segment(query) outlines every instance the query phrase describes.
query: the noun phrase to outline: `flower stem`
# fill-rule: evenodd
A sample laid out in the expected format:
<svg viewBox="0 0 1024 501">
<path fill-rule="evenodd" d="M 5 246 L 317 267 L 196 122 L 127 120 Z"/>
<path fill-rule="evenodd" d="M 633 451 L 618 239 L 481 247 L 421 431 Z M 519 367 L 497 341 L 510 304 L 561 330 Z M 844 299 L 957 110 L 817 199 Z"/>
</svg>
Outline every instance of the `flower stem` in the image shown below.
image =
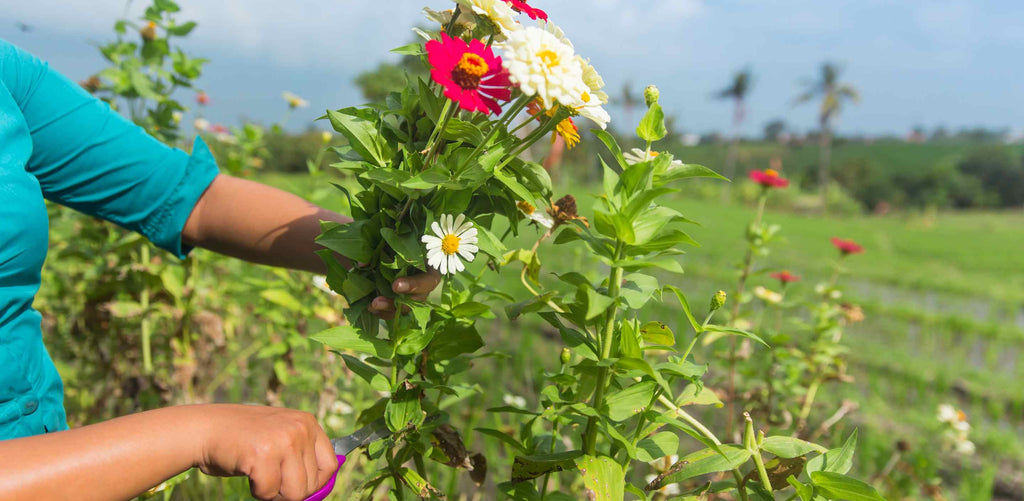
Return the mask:
<svg viewBox="0 0 1024 501">
<path fill-rule="evenodd" d="M 612 300 L 612 304 L 607 313 L 603 332 L 600 341 L 601 354 L 600 361 L 611 357 L 612 343 L 617 312 L 617 304 L 623 272 L 622 267 L 614 266 L 610 270 L 608 289 L 608 293 Z M 598 373 L 593 403 L 594 408 L 600 412 L 605 396 L 609 373 L 608 367 L 601 367 Z M 584 443 L 585 454 L 594 455 L 596 451 L 597 425 L 595 417 L 589 417 L 585 432 Z M 620 241 L 616 246 L 613 261 L 618 261 L 621 257 L 622 245 Z"/>
<path fill-rule="evenodd" d="M 766 470 L 760 451 L 758 450 L 752 456 L 756 466 L 762 483 L 764 487 L 768 492 L 772 492 L 772 488 L 771 483 Z"/>
</svg>

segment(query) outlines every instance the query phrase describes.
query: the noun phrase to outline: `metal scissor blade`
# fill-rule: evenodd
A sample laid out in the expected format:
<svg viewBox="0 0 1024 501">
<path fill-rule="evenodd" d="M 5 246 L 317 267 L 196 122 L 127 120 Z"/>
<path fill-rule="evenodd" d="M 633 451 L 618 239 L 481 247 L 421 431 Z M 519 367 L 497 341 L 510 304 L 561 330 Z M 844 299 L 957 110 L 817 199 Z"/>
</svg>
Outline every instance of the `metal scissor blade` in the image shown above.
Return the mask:
<svg viewBox="0 0 1024 501">
<path fill-rule="evenodd" d="M 379 440 L 384 439 L 391 435 L 391 432 L 383 418 L 380 418 L 350 435 L 330 440 L 336 455 L 348 456 L 353 450 Z"/>
</svg>

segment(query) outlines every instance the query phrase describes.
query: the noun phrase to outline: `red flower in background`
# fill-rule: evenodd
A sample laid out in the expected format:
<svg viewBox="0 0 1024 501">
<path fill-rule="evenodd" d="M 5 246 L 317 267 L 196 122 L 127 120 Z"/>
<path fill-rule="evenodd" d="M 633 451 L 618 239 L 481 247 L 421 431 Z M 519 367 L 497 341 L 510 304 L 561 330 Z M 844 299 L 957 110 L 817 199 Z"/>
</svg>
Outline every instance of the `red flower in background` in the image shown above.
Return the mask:
<svg viewBox="0 0 1024 501">
<path fill-rule="evenodd" d="M 209 97 L 205 92 L 201 91 L 199 91 L 196 96 L 196 101 L 199 105 L 204 106 L 208 104 L 209 102 Z"/>
<path fill-rule="evenodd" d="M 210 131 L 216 134 L 224 134 L 229 133 L 229 129 L 225 126 L 221 124 L 216 124 L 211 127 L 210 126 Z"/>
<path fill-rule="evenodd" d="M 799 281 L 800 277 L 795 275 L 786 270 L 778 272 L 770 274 L 770 277 L 778 280 L 784 285 L 790 283 Z"/>
<path fill-rule="evenodd" d="M 781 177 L 779 173 L 773 169 L 767 169 L 763 171 L 757 170 L 750 171 L 749 174 L 750 179 L 766 188 L 786 188 L 789 184 L 789 180 Z"/>
<path fill-rule="evenodd" d="M 474 39 L 470 44 L 442 33 L 441 41 L 432 40 L 427 43 L 426 47 L 433 80 L 444 87 L 444 96 L 459 104 L 463 110 L 500 114 L 501 107 L 496 100 L 508 101 L 511 97 L 511 85 L 507 72 L 503 70 L 501 58 L 494 55 L 493 51 L 479 40 Z"/>
<path fill-rule="evenodd" d="M 835 237 L 831 239 L 832 244 L 840 251 L 843 256 L 860 253 L 864 252 L 864 248 L 852 240 L 845 240 Z"/>
<path fill-rule="evenodd" d="M 549 16 L 543 10 L 532 7 L 528 5 L 526 0 L 505 0 L 513 9 L 519 12 L 527 14 L 532 19 L 540 19 L 547 21 Z"/>
</svg>

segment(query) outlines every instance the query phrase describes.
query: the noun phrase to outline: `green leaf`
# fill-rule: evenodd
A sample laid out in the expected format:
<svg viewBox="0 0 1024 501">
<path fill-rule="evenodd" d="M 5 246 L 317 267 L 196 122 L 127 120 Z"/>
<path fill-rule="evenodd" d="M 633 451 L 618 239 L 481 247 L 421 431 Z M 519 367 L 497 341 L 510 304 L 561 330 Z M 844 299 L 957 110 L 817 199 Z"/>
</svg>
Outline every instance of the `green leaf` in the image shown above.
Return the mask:
<svg viewBox="0 0 1024 501">
<path fill-rule="evenodd" d="M 182 37 L 186 36 L 197 26 L 196 22 L 191 22 L 191 21 L 180 25 L 170 26 L 166 29 L 167 33 L 171 35 Z"/>
<path fill-rule="evenodd" d="M 423 422 L 424 418 L 420 402 L 420 389 L 407 381 L 401 383 L 388 402 L 385 411 L 385 419 L 391 432 L 398 432 L 409 426 L 417 426 Z"/>
<path fill-rule="evenodd" d="M 676 453 L 679 447 L 679 436 L 674 433 L 665 431 L 657 433 L 640 440 L 637 444 L 638 453 L 643 453 L 638 455 L 637 459 L 641 461 L 650 462 L 666 456 L 672 455 Z"/>
<path fill-rule="evenodd" d="M 406 45 L 395 48 L 389 51 L 396 54 L 411 56 L 419 56 L 425 54 L 423 45 L 420 43 L 411 43 Z"/>
<path fill-rule="evenodd" d="M 384 359 L 391 358 L 392 348 L 387 341 L 377 338 L 372 338 L 349 325 L 343 325 L 328 329 L 312 336 L 310 338 L 336 350 L 351 350 L 356 352 L 369 354 Z"/>
<path fill-rule="evenodd" d="M 614 303 L 613 299 L 597 292 L 588 285 L 577 289 L 585 291 L 585 298 L 587 307 L 585 316 L 586 320 L 590 320 L 606 312 Z"/>
<path fill-rule="evenodd" d="M 770 345 L 757 335 L 751 332 L 735 328 L 728 327 L 712 324 L 708 324 L 705 329 L 706 331 L 723 333 L 727 334 L 731 334 L 751 339 L 765 346 L 770 348 Z"/>
<path fill-rule="evenodd" d="M 614 421 L 622 421 L 641 413 L 651 401 L 655 390 L 657 386 L 657 382 L 647 380 L 632 385 L 621 390 L 610 393 L 605 400 L 603 413 Z"/>
<path fill-rule="evenodd" d="M 511 482 L 519 482 L 536 478 L 546 473 L 575 469 L 575 459 L 583 455 L 581 450 L 558 453 L 539 455 L 516 456 L 512 467 Z"/>
<path fill-rule="evenodd" d="M 655 371 L 653 367 L 645 360 L 641 358 L 629 358 L 624 356 L 616 361 L 614 367 L 620 370 L 639 370 L 651 377 L 659 384 L 665 393 L 671 395 L 671 388 L 659 372 Z"/>
<path fill-rule="evenodd" d="M 390 391 L 390 383 L 387 377 L 382 374 L 377 370 L 357 358 L 347 354 L 341 355 L 345 362 L 347 367 L 354 373 L 369 383 L 374 390 L 383 392 Z"/>
<path fill-rule="evenodd" d="M 766 438 L 760 448 L 782 458 L 792 458 L 804 455 L 813 451 L 824 453 L 828 450 L 820 445 L 791 437 L 783 436 L 771 436 Z"/>
<path fill-rule="evenodd" d="M 854 430 L 840 449 L 834 449 L 830 450 L 824 454 L 816 457 L 809 460 L 806 469 L 809 474 L 819 471 L 823 471 L 844 474 L 850 471 L 852 467 L 854 454 L 856 447 L 858 432 Z"/>
<path fill-rule="evenodd" d="M 720 408 L 724 405 L 713 390 L 702 385 L 691 384 L 685 388 L 677 399 L 677 406 L 682 407 L 690 405 L 713 405 Z"/>
<path fill-rule="evenodd" d="M 631 309 L 638 310 L 642 308 L 651 299 L 658 293 L 659 284 L 656 278 L 649 275 L 637 273 L 632 273 L 623 277 L 625 282 L 621 287 L 620 296 Z"/>
<path fill-rule="evenodd" d="M 414 491 L 415 494 L 422 499 L 444 499 L 445 497 L 442 491 L 432 486 L 415 471 L 408 468 L 402 467 L 397 470 L 398 475 L 407 486 Z"/>
<path fill-rule="evenodd" d="M 328 110 L 327 115 L 335 130 L 345 136 L 352 148 L 366 161 L 381 167 L 385 166 L 386 162 L 385 154 L 386 140 L 380 136 L 373 122 L 354 115 L 355 110 L 350 108 L 336 111 Z"/>
<path fill-rule="evenodd" d="M 613 155 L 621 170 L 625 170 L 628 166 L 620 147 L 617 143 L 613 135 L 607 131 L 599 129 L 592 129 L 591 131 L 609 150 Z M 606 193 L 611 194 L 613 190 L 606 190 Z"/>
<path fill-rule="evenodd" d="M 658 103 L 653 103 L 648 109 L 636 130 L 638 136 L 645 141 L 649 142 L 653 142 L 663 139 L 667 134 L 664 112 Z"/>
<path fill-rule="evenodd" d="M 279 289 L 267 289 L 260 292 L 260 297 L 272 303 L 294 312 L 298 312 L 302 310 L 302 304 L 293 296 L 287 291 Z"/>
<path fill-rule="evenodd" d="M 478 145 L 483 142 L 484 137 L 480 129 L 471 123 L 455 118 L 451 118 L 443 132 L 442 137 L 447 140 L 452 141 L 462 141 L 474 145 Z"/>
<path fill-rule="evenodd" d="M 622 322 L 619 335 L 620 345 L 620 353 L 621 357 L 626 357 L 634 359 L 641 359 L 642 355 L 639 332 L 634 329 L 633 322 Z"/>
<path fill-rule="evenodd" d="M 482 348 L 484 344 L 482 339 L 474 326 L 459 325 L 455 324 L 448 327 L 434 337 L 428 347 L 430 360 L 441 361 L 448 360 L 461 354 L 472 353 Z"/>
<path fill-rule="evenodd" d="M 594 501 L 624 501 L 624 474 L 622 468 L 613 458 L 602 456 L 584 456 L 576 459 L 576 465 L 579 470 L 588 493 L 587 498 Z"/>
<path fill-rule="evenodd" d="M 655 172 L 655 184 L 661 185 L 683 179 L 692 178 L 714 178 L 729 181 L 728 179 L 708 168 L 697 164 L 683 164 L 683 165 L 670 168 L 662 172 Z"/>
<path fill-rule="evenodd" d="M 408 263 L 423 271 L 426 271 L 425 257 L 425 249 L 418 239 L 416 234 L 412 233 L 400 236 L 392 228 L 382 228 L 380 234 L 395 253 Z"/>
<path fill-rule="evenodd" d="M 323 223 L 321 235 L 316 238 L 316 243 L 359 263 L 366 263 L 372 260 L 373 254 L 372 242 L 368 241 L 362 234 L 363 227 L 367 224 L 367 220 L 358 220 L 346 224 L 330 223 Z"/>
<path fill-rule="evenodd" d="M 690 454 L 680 460 L 687 462 L 679 471 L 669 476 L 664 480 L 663 484 L 673 483 L 711 473 L 732 470 L 744 464 L 751 457 L 751 452 L 738 446 L 724 444 L 720 446 L 721 453 L 709 448 Z"/>
<path fill-rule="evenodd" d="M 455 318 L 467 318 L 480 316 L 484 316 L 491 312 L 491 307 L 485 304 L 477 302 L 466 302 L 455 306 L 450 312 Z"/>
<path fill-rule="evenodd" d="M 647 344 L 674 347 L 675 343 L 674 333 L 665 323 L 653 321 L 646 324 L 640 328 L 640 332 L 643 339 Z"/>
<path fill-rule="evenodd" d="M 528 454 L 529 451 L 517 440 L 508 434 L 498 430 L 486 428 L 476 428 L 473 430 L 486 435 L 495 438 L 517 450 L 520 454 Z"/>
<path fill-rule="evenodd" d="M 815 487 L 828 499 L 850 501 L 886 501 L 875 488 L 864 482 L 838 473 L 819 471 L 810 474 L 811 480 Z"/>
<path fill-rule="evenodd" d="M 490 256 L 495 259 L 501 259 L 507 251 L 507 249 L 500 239 L 484 226 L 473 223 L 478 232 L 478 240 L 477 244 L 480 251 Z"/>
<path fill-rule="evenodd" d="M 801 501 L 812 501 L 813 497 L 813 487 L 799 482 L 794 476 L 790 475 L 787 479 L 788 483 L 793 486 Z"/>
<path fill-rule="evenodd" d="M 669 256 L 645 259 L 643 260 L 622 260 L 614 262 L 613 265 L 620 267 L 628 271 L 650 268 L 659 268 L 677 274 L 683 274 L 684 271 L 680 263 L 675 259 Z"/>
<path fill-rule="evenodd" d="M 684 294 L 681 290 L 674 286 L 669 285 L 664 287 L 664 289 L 672 291 L 676 296 L 681 305 L 688 320 L 696 333 L 700 334 L 703 330 L 700 323 L 698 323 L 694 316 L 686 298 Z"/>
</svg>

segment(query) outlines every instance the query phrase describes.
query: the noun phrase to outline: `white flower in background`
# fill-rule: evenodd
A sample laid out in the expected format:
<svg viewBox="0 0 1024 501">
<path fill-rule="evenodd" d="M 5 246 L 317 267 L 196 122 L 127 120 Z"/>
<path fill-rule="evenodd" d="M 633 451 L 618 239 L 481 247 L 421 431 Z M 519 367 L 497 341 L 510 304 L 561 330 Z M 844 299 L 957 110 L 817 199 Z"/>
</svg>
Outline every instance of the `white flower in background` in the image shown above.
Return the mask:
<svg viewBox="0 0 1024 501">
<path fill-rule="evenodd" d="M 648 464 L 660 473 L 667 471 L 674 464 L 679 461 L 678 455 L 668 455 L 649 462 Z"/>
<path fill-rule="evenodd" d="M 478 16 L 483 17 L 490 20 L 493 25 L 500 30 L 499 35 L 507 37 L 512 33 L 521 30 L 522 26 L 518 21 L 519 14 L 504 0 L 455 0 L 465 8 L 470 10 Z M 500 37 L 495 37 L 496 40 L 503 41 Z"/>
<path fill-rule="evenodd" d="M 464 215 L 460 214 L 456 217 L 449 214 L 441 214 L 440 222 L 435 222 L 431 225 L 434 235 L 427 234 L 420 239 L 426 245 L 428 265 L 440 271 L 441 274 L 452 274 L 463 271 L 465 267 L 459 257 L 471 263 L 478 251 L 477 240 L 477 231 L 472 222 L 467 220 Z"/>
<path fill-rule="evenodd" d="M 531 203 L 524 201 L 519 201 L 516 205 L 528 218 L 545 228 L 550 229 L 554 224 L 553 219 L 545 213 L 537 210 Z"/>
<path fill-rule="evenodd" d="M 959 420 L 951 424 L 953 428 L 958 432 L 965 435 L 971 430 L 971 425 L 966 421 Z"/>
<path fill-rule="evenodd" d="M 353 407 L 346 402 L 341 400 L 336 400 L 331 406 L 331 412 L 340 415 L 346 415 L 350 414 L 354 411 Z"/>
<path fill-rule="evenodd" d="M 958 414 L 956 410 L 952 405 L 948 404 L 941 404 L 938 408 L 938 414 L 937 418 L 940 422 L 952 424 L 958 421 Z"/>
<path fill-rule="evenodd" d="M 974 443 L 969 440 L 963 440 L 956 443 L 956 452 L 963 455 L 973 455 L 976 451 L 976 447 Z"/>
<path fill-rule="evenodd" d="M 180 124 L 183 118 L 183 113 L 179 111 L 175 111 L 173 112 L 172 113 L 172 119 L 173 123 L 177 125 Z"/>
<path fill-rule="evenodd" d="M 287 102 L 289 107 L 293 109 L 296 108 L 304 108 L 309 106 L 309 102 L 302 98 L 288 91 L 284 91 L 282 94 L 283 99 Z"/>
<path fill-rule="evenodd" d="M 590 91 L 583 79 L 583 68 L 572 47 L 544 28 L 528 27 L 510 34 L 504 46 L 503 62 L 508 70 L 512 81 L 518 85 L 524 94 L 539 97 L 544 109 L 552 109 L 556 103 L 573 107 L 582 101 L 582 96 Z"/>
<path fill-rule="evenodd" d="M 505 405 L 513 407 L 522 409 L 526 407 L 527 403 L 524 397 L 516 395 L 505 394 L 503 398 Z"/>
<path fill-rule="evenodd" d="M 332 296 L 337 296 L 338 294 L 332 290 L 330 288 L 326 280 L 326 276 L 318 275 L 313 277 L 312 282 L 314 286 L 322 291 L 327 293 Z"/>
<path fill-rule="evenodd" d="M 781 303 L 783 299 L 782 295 L 779 293 L 766 288 L 762 286 L 758 286 L 753 290 L 754 295 L 766 303 L 775 304 Z"/>
<path fill-rule="evenodd" d="M 207 120 L 203 118 L 197 118 L 193 123 L 194 128 L 199 131 L 206 131 L 210 129 L 211 123 Z"/>
<path fill-rule="evenodd" d="M 659 156 L 660 152 L 652 151 L 649 153 L 642 149 L 638 148 L 632 148 L 631 150 L 624 153 L 623 154 L 624 159 L 630 164 L 634 164 L 652 160 Z M 683 162 L 679 160 L 672 160 L 666 170 L 669 170 L 683 166 Z"/>
</svg>

